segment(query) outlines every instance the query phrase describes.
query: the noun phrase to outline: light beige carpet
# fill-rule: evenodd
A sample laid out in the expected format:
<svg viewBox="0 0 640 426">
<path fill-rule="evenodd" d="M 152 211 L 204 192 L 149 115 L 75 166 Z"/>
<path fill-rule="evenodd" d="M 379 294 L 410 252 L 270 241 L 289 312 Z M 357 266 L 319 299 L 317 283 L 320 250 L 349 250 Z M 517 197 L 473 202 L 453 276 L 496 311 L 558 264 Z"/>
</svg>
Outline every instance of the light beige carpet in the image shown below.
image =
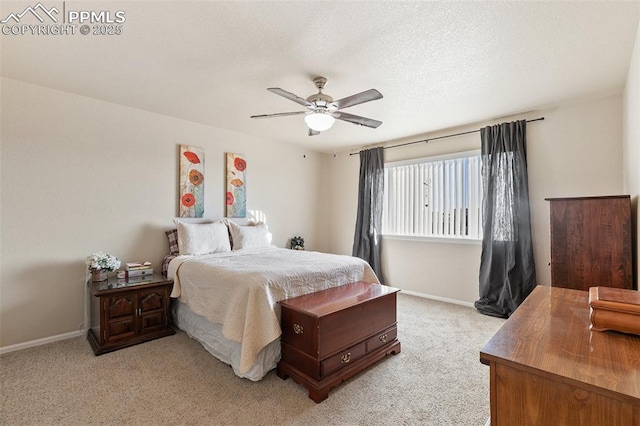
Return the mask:
<svg viewBox="0 0 640 426">
<path fill-rule="evenodd" d="M 217 360 L 183 332 L 98 357 L 94 356 L 86 339 L 76 338 L 0 355 L 0 425 L 107 425 L 122 424 L 145 425 L 157 424 L 196 425 L 484 425 L 489 415 L 489 390 L 488 367 L 479 363 L 479 350 L 503 323 L 501 319 L 481 315 L 471 308 L 400 294 L 398 298 L 398 332 L 402 347 L 401 354 L 389 357 L 331 391 L 327 400 L 318 405 L 308 398 L 305 389 L 291 380 L 283 381 L 272 371 L 259 383 L 235 377 L 230 367 Z"/>
</svg>

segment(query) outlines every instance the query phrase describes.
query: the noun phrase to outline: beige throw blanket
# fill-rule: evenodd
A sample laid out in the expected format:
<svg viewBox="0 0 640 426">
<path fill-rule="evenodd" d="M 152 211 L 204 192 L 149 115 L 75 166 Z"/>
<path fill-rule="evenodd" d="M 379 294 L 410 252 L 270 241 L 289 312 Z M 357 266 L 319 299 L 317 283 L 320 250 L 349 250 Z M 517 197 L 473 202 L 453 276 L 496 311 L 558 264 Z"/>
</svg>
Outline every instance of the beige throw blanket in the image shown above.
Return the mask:
<svg viewBox="0 0 640 426">
<path fill-rule="evenodd" d="M 179 256 L 169 264 L 169 278 L 175 279 L 172 297 L 178 297 L 194 312 L 205 317 L 212 322 L 222 324 L 225 338 L 242 344 L 240 369 L 243 374 L 251 368 L 259 351 L 281 335 L 279 322 L 280 310 L 277 301 L 357 281 L 379 283 L 378 279 L 368 263 L 358 258 L 315 252 L 270 248 L 248 249 L 202 256 Z"/>
</svg>

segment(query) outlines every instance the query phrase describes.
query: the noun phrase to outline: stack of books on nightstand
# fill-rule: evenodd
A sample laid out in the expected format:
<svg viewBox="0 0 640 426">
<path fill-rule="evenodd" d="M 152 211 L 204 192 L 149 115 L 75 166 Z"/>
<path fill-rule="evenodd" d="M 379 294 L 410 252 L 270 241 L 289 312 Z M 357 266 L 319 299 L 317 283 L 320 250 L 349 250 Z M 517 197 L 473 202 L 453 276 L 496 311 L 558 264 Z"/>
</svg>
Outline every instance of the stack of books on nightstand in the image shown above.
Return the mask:
<svg viewBox="0 0 640 426">
<path fill-rule="evenodd" d="M 153 271 L 151 262 L 146 261 L 144 262 L 133 262 L 125 264 L 125 270 L 126 278 L 128 282 L 137 281 L 141 281 L 150 280 L 153 274 Z"/>
</svg>

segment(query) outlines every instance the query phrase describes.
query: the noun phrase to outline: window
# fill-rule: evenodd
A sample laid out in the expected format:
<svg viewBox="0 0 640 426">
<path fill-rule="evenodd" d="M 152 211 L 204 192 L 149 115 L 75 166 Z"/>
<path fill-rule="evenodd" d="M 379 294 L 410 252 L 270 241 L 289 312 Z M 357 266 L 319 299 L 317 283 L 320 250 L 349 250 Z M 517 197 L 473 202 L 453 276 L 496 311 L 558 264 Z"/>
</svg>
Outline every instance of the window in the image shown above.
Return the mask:
<svg viewBox="0 0 640 426">
<path fill-rule="evenodd" d="M 481 208 L 482 193 L 481 176 L 481 159 L 480 152 L 476 151 L 385 164 L 385 177 L 383 219 L 383 235 L 470 239 L 482 239 Z"/>
</svg>

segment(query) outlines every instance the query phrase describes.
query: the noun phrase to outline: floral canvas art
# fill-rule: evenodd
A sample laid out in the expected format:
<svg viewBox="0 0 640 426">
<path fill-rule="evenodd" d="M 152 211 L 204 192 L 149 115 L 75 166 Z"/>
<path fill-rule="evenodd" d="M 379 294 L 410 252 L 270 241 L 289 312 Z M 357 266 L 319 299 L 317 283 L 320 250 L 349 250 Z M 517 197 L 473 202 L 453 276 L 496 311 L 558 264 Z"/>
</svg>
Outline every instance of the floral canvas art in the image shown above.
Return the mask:
<svg viewBox="0 0 640 426">
<path fill-rule="evenodd" d="M 226 217 L 241 218 L 246 217 L 246 179 L 245 177 L 247 164 L 243 156 L 239 154 L 227 153 L 226 155 L 227 165 L 226 163 L 227 175 L 226 206 Z"/>
<path fill-rule="evenodd" d="M 180 151 L 179 214 L 180 217 L 192 217 L 199 218 L 203 217 L 204 209 L 204 151 L 202 148 L 185 145 L 180 145 Z"/>
</svg>

